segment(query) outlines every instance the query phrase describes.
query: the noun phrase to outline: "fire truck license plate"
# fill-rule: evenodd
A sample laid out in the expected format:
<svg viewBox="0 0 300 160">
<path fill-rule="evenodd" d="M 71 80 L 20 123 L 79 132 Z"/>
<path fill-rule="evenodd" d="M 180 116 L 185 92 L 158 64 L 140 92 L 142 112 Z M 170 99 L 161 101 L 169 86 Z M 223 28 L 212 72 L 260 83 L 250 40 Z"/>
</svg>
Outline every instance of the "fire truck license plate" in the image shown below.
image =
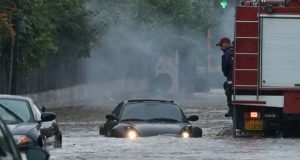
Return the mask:
<svg viewBox="0 0 300 160">
<path fill-rule="evenodd" d="M 263 129 L 263 121 L 261 120 L 245 120 L 245 130 L 252 131 L 262 131 Z"/>
</svg>

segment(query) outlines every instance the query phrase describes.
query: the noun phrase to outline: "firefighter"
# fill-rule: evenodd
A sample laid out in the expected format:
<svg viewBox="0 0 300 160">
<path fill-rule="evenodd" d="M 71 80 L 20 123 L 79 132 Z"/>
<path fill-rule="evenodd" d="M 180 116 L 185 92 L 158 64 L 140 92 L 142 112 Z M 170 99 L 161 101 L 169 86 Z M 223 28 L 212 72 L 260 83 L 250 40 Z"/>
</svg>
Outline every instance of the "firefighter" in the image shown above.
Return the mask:
<svg viewBox="0 0 300 160">
<path fill-rule="evenodd" d="M 232 105 L 231 101 L 232 91 L 232 78 L 233 60 L 233 54 L 234 50 L 233 49 L 233 45 L 231 45 L 231 42 L 229 38 L 226 37 L 222 37 L 216 45 L 217 47 L 218 45 L 223 52 L 222 59 L 222 71 L 224 75 L 226 78 L 226 80 L 223 85 L 225 92 L 226 97 L 227 96 L 228 111 L 225 115 L 225 117 L 231 117 L 232 115 Z"/>
</svg>

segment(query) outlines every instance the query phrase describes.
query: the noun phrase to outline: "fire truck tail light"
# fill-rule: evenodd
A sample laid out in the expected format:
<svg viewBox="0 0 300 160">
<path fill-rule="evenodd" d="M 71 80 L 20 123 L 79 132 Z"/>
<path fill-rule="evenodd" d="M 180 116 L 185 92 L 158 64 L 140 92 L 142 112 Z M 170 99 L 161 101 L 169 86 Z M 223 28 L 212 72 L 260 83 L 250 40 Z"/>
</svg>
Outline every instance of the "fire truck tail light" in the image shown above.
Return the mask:
<svg viewBox="0 0 300 160">
<path fill-rule="evenodd" d="M 260 114 L 261 113 L 256 111 L 253 111 L 249 112 L 244 112 L 244 119 L 260 119 L 261 118 Z"/>
<path fill-rule="evenodd" d="M 250 112 L 250 118 L 258 118 L 258 112 Z"/>
</svg>

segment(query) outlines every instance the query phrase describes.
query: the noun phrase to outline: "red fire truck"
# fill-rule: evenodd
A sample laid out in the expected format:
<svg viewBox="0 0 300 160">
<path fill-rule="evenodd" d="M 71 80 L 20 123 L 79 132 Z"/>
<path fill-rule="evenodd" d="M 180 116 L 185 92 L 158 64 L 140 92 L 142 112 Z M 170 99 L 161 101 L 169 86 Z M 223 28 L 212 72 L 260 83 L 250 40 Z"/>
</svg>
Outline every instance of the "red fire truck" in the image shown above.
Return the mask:
<svg viewBox="0 0 300 160">
<path fill-rule="evenodd" d="M 235 22 L 235 51 L 233 73 L 233 88 L 232 103 L 234 104 L 233 113 L 233 130 L 234 136 L 251 136 L 257 134 L 267 136 L 300 137 L 300 4 L 299 0 L 243 0 L 243 2 L 239 2 L 236 7 Z"/>
</svg>

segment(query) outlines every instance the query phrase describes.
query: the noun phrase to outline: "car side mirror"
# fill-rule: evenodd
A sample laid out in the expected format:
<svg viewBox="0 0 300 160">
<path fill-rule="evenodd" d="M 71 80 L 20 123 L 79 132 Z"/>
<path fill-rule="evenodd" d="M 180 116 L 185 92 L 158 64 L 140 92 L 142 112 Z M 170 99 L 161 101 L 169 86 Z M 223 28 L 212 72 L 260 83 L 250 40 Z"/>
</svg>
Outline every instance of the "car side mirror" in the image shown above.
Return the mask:
<svg viewBox="0 0 300 160">
<path fill-rule="evenodd" d="M 27 160 L 48 160 L 49 158 L 49 153 L 46 151 L 40 148 L 36 147 L 29 147 L 26 151 L 26 156 Z"/>
<path fill-rule="evenodd" d="M 189 122 L 190 121 L 196 121 L 200 118 L 196 115 L 192 115 L 187 118 Z"/>
<path fill-rule="evenodd" d="M 42 122 L 51 121 L 55 119 L 56 117 L 55 113 L 49 112 L 43 112 L 41 115 L 41 120 Z"/>
<path fill-rule="evenodd" d="M 106 119 L 111 121 L 115 120 L 119 120 L 118 119 L 115 114 L 107 114 L 106 117 Z"/>
</svg>

